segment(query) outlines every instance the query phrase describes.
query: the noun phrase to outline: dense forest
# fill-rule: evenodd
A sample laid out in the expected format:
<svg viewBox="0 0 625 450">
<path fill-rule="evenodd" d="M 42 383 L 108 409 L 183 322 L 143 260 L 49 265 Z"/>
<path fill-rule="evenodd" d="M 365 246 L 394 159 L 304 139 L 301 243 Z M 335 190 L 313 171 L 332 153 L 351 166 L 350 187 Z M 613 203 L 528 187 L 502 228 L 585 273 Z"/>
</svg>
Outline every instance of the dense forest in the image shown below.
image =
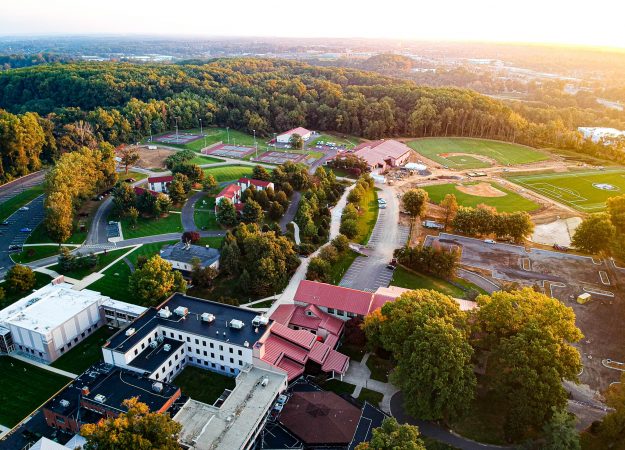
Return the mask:
<svg viewBox="0 0 625 450">
<path fill-rule="evenodd" d="M 37 167 L 42 153 L 52 160 L 61 153 L 76 150 L 90 141 L 107 141 L 114 145 L 138 140 L 147 135 L 171 129 L 176 119 L 181 128 L 197 127 L 199 118 L 205 124 L 227 126 L 265 136 L 297 126 L 334 131 L 374 139 L 386 137 L 461 136 L 499 139 L 540 147 L 572 148 L 590 153 L 600 152 L 616 159 L 623 156 L 622 152 L 582 142 L 571 116 L 552 108 L 522 108 L 516 111 L 502 102 L 465 89 L 422 87 L 413 82 L 348 68 L 326 68 L 282 60 L 240 58 L 215 60 L 205 65 L 138 65 L 126 63 L 76 63 L 43 65 L 0 72 L 0 107 L 8 111 L 0 114 L 0 180 L 5 181 Z"/>
</svg>

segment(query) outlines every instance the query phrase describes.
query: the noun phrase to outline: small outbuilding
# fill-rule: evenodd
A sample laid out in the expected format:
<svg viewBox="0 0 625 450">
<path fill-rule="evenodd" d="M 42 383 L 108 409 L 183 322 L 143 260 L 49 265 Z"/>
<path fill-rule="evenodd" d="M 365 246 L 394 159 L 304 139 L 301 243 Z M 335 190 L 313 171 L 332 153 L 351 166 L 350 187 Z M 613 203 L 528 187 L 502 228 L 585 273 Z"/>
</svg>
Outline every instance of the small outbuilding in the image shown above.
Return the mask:
<svg viewBox="0 0 625 450">
<path fill-rule="evenodd" d="M 219 264 L 220 253 L 218 249 L 198 245 L 194 245 L 182 242 L 167 246 L 160 253 L 161 258 L 171 263 L 173 268 L 182 271 L 191 271 L 193 268 L 193 261 L 195 258 L 199 259 L 201 268 L 211 267 L 218 270 Z"/>
</svg>

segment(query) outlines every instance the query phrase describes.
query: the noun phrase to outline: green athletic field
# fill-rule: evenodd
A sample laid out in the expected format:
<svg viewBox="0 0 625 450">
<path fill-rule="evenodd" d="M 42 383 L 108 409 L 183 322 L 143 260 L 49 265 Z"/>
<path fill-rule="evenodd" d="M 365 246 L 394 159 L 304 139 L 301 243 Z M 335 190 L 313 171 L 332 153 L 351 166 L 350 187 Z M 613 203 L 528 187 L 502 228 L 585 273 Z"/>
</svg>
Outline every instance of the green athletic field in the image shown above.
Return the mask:
<svg viewBox="0 0 625 450">
<path fill-rule="evenodd" d="M 478 155 L 493 159 L 503 165 L 512 165 L 530 163 L 549 159 L 547 155 L 531 148 L 506 142 L 476 139 L 460 138 L 425 138 L 408 142 L 407 145 L 425 157 L 445 166 L 457 169 L 478 169 L 492 166 L 491 164 L 469 155 Z M 446 155 L 451 153 L 462 154 L 460 155 Z"/>
<path fill-rule="evenodd" d="M 513 192 L 496 183 L 489 183 L 494 187 L 499 190 L 508 194 L 500 197 L 490 197 L 476 196 L 459 191 L 456 184 L 444 184 L 421 187 L 428 192 L 431 201 L 437 204 L 448 194 L 454 194 L 460 206 L 471 207 L 475 207 L 480 204 L 484 204 L 496 208 L 498 212 L 506 212 L 525 211 L 530 212 L 539 209 L 540 205 Z M 475 183 L 465 183 L 468 184 L 477 184 Z"/>
<path fill-rule="evenodd" d="M 581 211 L 590 213 L 604 210 L 607 199 L 614 196 L 625 195 L 625 170 L 621 169 L 616 170 L 571 172 L 518 176 L 512 176 L 508 180 Z"/>
</svg>

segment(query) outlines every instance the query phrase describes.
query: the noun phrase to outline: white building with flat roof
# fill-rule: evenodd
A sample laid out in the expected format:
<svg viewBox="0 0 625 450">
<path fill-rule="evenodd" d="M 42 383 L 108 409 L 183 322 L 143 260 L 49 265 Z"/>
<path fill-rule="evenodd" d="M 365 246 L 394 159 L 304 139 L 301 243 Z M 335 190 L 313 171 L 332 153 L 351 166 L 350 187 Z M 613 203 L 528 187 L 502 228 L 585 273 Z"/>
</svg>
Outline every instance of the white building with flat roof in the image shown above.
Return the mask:
<svg viewBox="0 0 625 450">
<path fill-rule="evenodd" d="M 73 290 L 71 284 L 62 282 L 57 284 L 52 283 L 47 285 L 0 311 L 0 327 L 3 339 L 2 351 L 8 353 L 15 351 L 30 357 L 47 363 L 52 362 L 90 335 L 105 323 L 103 305 L 116 317 L 114 325 L 119 326 L 137 317 L 146 308 L 115 301 L 92 290 Z"/>
<path fill-rule="evenodd" d="M 578 131 L 582 134 L 585 139 L 590 139 L 594 142 L 597 143 L 603 140 L 605 143 L 609 144 L 620 138 L 625 138 L 625 131 L 613 128 L 599 127 L 578 127 Z"/>
</svg>

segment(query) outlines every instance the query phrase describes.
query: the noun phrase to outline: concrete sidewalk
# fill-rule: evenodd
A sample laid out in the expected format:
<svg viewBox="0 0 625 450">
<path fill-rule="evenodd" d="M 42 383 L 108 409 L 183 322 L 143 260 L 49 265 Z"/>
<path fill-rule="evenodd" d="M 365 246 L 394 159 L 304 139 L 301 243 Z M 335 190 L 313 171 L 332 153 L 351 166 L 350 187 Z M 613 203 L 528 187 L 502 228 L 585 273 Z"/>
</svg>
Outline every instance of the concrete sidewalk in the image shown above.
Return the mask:
<svg viewBox="0 0 625 450">
<path fill-rule="evenodd" d="M 359 396 L 363 388 L 366 388 L 383 394 L 384 396 L 379 406 L 386 414 L 391 414 L 391 399 L 399 390 L 391 384 L 371 379 L 371 373 L 366 364 L 371 353 L 366 353 L 360 362 L 351 361 L 347 372 L 343 378 L 343 381 L 357 386 L 352 395 L 355 399 Z"/>
</svg>

